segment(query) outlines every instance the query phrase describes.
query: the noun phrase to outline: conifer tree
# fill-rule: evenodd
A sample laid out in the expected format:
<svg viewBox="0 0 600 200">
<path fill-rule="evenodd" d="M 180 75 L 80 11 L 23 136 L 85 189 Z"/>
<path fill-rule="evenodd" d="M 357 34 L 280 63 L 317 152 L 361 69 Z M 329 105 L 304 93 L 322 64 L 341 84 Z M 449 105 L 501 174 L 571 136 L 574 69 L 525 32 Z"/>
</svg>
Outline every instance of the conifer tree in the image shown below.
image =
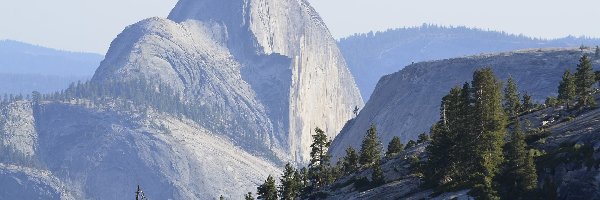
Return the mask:
<svg viewBox="0 0 600 200">
<path fill-rule="evenodd" d="M 585 55 L 580 58 L 575 75 L 575 79 L 576 91 L 578 96 L 577 100 L 578 106 L 583 107 L 589 107 L 595 105 L 595 100 L 592 94 L 593 92 L 593 86 L 595 82 L 595 73 L 594 73 L 591 61 L 587 55 Z"/>
<path fill-rule="evenodd" d="M 523 112 L 527 112 L 531 111 L 534 107 L 534 102 L 533 104 L 532 95 L 531 97 L 528 93 L 524 93 L 526 94 L 523 94 L 523 102 L 522 109 L 523 107 Z"/>
<path fill-rule="evenodd" d="M 385 179 L 384 175 L 383 170 L 381 167 L 380 161 L 376 161 L 373 166 L 372 179 L 372 184 L 373 186 L 377 186 L 381 185 L 385 183 Z"/>
<path fill-rule="evenodd" d="M 510 141 L 506 144 L 505 153 L 505 157 L 506 161 L 505 166 L 505 170 L 503 178 L 503 183 L 505 190 L 503 196 L 508 199 L 528 199 L 527 197 L 533 193 L 537 187 L 537 174 L 532 156 L 527 152 L 525 140 L 518 118 L 514 120 L 514 126 Z"/>
<path fill-rule="evenodd" d="M 255 200 L 255 199 L 252 194 L 252 192 L 248 192 L 245 196 L 245 200 Z"/>
<path fill-rule="evenodd" d="M 275 182 L 275 180 L 270 174 L 263 184 L 258 187 L 257 186 L 257 191 L 258 199 L 267 200 L 276 200 L 278 199 L 277 188 Z"/>
<path fill-rule="evenodd" d="M 595 56 L 596 58 L 600 58 L 600 47 L 598 46 L 596 46 L 595 52 Z"/>
<path fill-rule="evenodd" d="M 359 168 L 359 155 L 357 154 L 355 149 L 351 147 L 348 147 L 346 150 L 346 154 L 344 158 L 343 159 L 343 170 L 345 174 L 348 174 L 356 172 Z"/>
<path fill-rule="evenodd" d="M 290 163 L 286 163 L 284 171 L 280 180 L 279 195 L 282 200 L 293 200 L 297 197 L 298 197 L 300 193 L 301 185 L 300 181 L 297 176 L 297 171 Z"/>
<path fill-rule="evenodd" d="M 517 87 L 516 83 L 512 77 L 513 76 L 509 76 L 504 92 L 504 109 L 507 114 L 508 117 L 514 117 L 518 115 L 518 113 L 521 109 L 520 96 Z"/>
<path fill-rule="evenodd" d="M 368 167 L 372 165 L 376 162 L 379 162 L 381 158 L 381 152 L 382 147 L 377 135 L 377 131 L 375 125 L 372 124 L 368 131 L 367 132 L 362 142 L 360 153 L 360 163 L 362 166 L 366 166 Z"/>
<path fill-rule="evenodd" d="M 564 75 L 563 73 L 562 79 L 559 85 L 558 92 L 558 99 L 560 103 L 568 105 L 567 106 L 567 108 L 569 108 L 570 102 L 574 100 L 575 100 L 576 94 L 576 90 L 575 79 L 574 77 L 569 70 L 565 70 Z"/>
<path fill-rule="evenodd" d="M 422 133 L 418 135 L 418 138 L 417 143 L 423 143 L 429 141 L 430 141 L 430 136 L 425 133 Z"/>
<path fill-rule="evenodd" d="M 473 166 L 477 170 L 470 172 L 473 176 L 470 179 L 473 185 L 473 189 L 472 194 L 481 198 L 488 199 L 498 198 L 492 181 L 499 170 L 499 166 L 503 159 L 503 153 L 502 148 L 504 141 L 506 121 L 502 105 L 501 84 L 494 75 L 490 67 L 475 71 L 473 78 L 473 95 L 474 103 L 473 122 L 474 126 L 473 135 L 478 140 L 473 147 L 475 154 Z"/>
<path fill-rule="evenodd" d="M 327 137 L 324 132 L 324 131 L 317 127 L 315 130 L 316 135 L 312 135 L 313 139 L 313 143 L 311 145 L 311 150 L 310 154 L 311 158 L 309 165 L 309 178 L 311 181 L 314 189 L 317 189 L 325 185 L 328 180 L 329 180 L 328 176 L 330 175 L 329 171 L 330 163 L 331 156 L 327 154 L 331 141 Z"/>
<path fill-rule="evenodd" d="M 428 155 L 428 159 L 425 165 L 424 175 L 427 184 L 433 186 L 443 185 L 456 180 L 459 176 L 457 169 L 459 162 L 459 151 L 461 142 L 458 137 L 459 134 L 466 134 L 461 131 L 468 130 L 461 124 L 466 118 L 462 115 L 469 112 L 461 110 L 465 108 L 470 109 L 467 105 L 469 100 L 468 94 L 463 94 L 463 90 L 467 93 L 470 91 L 468 84 L 465 84 L 464 89 L 456 87 L 451 90 L 442 100 L 440 108 L 440 120 L 431 127 L 431 144 L 425 148 Z M 468 102 L 462 102 L 464 98 Z"/>
<path fill-rule="evenodd" d="M 387 151 L 386 153 L 386 157 L 388 157 L 388 158 L 398 154 L 402 152 L 404 148 L 404 146 L 401 142 L 399 137 L 395 135 L 388 145 Z"/>
<path fill-rule="evenodd" d="M 416 146 L 417 144 L 418 143 L 413 140 L 409 140 L 406 145 L 405 147 L 405 151 L 407 149 L 409 149 Z"/>
</svg>

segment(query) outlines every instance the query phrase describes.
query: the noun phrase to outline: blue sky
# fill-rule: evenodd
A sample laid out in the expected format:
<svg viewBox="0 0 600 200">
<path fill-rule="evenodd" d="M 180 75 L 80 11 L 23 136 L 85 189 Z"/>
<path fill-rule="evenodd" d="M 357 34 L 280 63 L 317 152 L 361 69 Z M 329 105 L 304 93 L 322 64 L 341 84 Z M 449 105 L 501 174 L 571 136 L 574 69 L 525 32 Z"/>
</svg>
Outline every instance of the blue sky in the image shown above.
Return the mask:
<svg viewBox="0 0 600 200">
<path fill-rule="evenodd" d="M 309 0 L 325 20 L 333 35 L 337 38 L 361 32 L 408 26 L 416 26 L 426 23 L 445 25 L 462 25 L 545 38 L 555 38 L 570 35 L 600 37 L 600 1 L 594 0 L 498 0 L 422 0 L 414 1 L 392 0 Z M 158 16 L 166 17 L 177 0 L 50 0 L 0 0 L 0 39 L 13 39 L 55 48 L 76 51 L 84 51 L 104 54 L 111 42 L 126 26 L 148 17 Z"/>
</svg>

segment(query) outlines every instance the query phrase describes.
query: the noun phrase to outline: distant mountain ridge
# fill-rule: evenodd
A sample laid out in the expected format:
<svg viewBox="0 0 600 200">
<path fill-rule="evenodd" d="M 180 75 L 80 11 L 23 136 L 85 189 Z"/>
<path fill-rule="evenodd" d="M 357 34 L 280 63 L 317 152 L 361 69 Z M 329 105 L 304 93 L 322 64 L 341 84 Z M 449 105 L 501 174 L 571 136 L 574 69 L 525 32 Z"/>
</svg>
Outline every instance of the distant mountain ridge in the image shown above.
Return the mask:
<svg viewBox="0 0 600 200">
<path fill-rule="evenodd" d="M 18 93 L 27 94 L 35 90 L 44 93 L 54 92 L 66 88 L 70 83 L 91 78 L 104 56 L 97 54 L 65 51 L 53 49 L 11 40 L 0 40 L 0 86 L 0 94 L 20 94 Z"/>
<path fill-rule="evenodd" d="M 600 39 L 596 38 L 576 37 L 571 36 L 558 39 L 538 39 L 520 35 L 510 34 L 503 32 L 463 27 L 447 27 L 425 24 L 419 27 L 391 29 L 381 32 L 356 34 L 339 40 L 338 44 L 352 73 L 356 75 L 355 79 L 365 101 L 369 99 L 380 77 L 397 71 L 414 62 L 435 60 L 488 53 L 495 53 L 534 48 L 552 48 L 590 46 L 600 45 Z"/>
</svg>

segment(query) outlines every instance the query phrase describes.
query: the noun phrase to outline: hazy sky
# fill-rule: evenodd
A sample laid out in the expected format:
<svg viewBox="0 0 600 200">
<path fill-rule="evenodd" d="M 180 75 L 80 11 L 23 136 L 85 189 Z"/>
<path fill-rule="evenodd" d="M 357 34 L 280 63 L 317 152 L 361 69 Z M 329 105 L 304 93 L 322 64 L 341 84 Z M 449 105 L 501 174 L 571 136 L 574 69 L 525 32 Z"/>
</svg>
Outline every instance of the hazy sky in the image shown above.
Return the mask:
<svg viewBox="0 0 600 200">
<path fill-rule="evenodd" d="M 426 23 L 445 25 L 463 25 L 488 29 L 505 31 L 511 33 L 547 38 L 563 37 L 568 35 L 600 37 L 600 1 L 594 0 L 436 0 L 309 0 L 325 20 L 333 35 L 337 38 L 359 32 L 409 26 L 416 26 Z M 177 0 L 0 0 L 0 39 L 13 39 L 55 48 L 77 51 L 86 51 L 104 54 L 111 42 L 126 26 L 148 17 L 159 16 L 166 17 Z"/>
</svg>

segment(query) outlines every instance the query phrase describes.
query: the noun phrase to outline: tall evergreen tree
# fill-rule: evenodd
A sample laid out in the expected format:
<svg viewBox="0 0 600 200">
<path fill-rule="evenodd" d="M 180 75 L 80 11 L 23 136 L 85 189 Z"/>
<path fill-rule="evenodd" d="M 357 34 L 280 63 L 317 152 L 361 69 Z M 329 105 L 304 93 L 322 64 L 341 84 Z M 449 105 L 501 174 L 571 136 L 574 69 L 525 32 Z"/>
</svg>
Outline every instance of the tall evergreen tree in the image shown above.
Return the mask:
<svg viewBox="0 0 600 200">
<path fill-rule="evenodd" d="M 600 47 L 598 46 L 596 46 L 595 52 L 595 56 L 596 58 L 600 58 Z"/>
<path fill-rule="evenodd" d="M 312 135 L 313 139 L 313 143 L 311 145 L 311 150 L 310 154 L 311 158 L 309 165 L 309 178 L 311 181 L 314 189 L 317 189 L 325 185 L 328 180 L 330 163 L 331 156 L 327 154 L 331 141 L 327 137 L 324 132 L 324 131 L 317 127 L 315 130 L 316 135 Z"/>
<path fill-rule="evenodd" d="M 424 172 L 426 182 L 428 185 L 435 186 L 443 185 L 453 181 L 456 176 L 455 170 L 457 162 L 456 158 L 457 142 L 458 127 L 460 111 L 460 103 L 462 90 L 457 87 L 451 90 L 449 94 L 442 98 L 442 102 L 440 108 L 440 121 L 433 125 L 430 132 L 432 141 L 429 146 L 426 147 L 428 158 Z"/>
<path fill-rule="evenodd" d="M 514 126 L 510 141 L 506 144 L 505 151 L 505 159 L 506 159 L 504 176 L 502 178 L 505 191 L 503 196 L 507 199 L 529 199 L 537 187 L 537 174 L 533 158 L 527 151 L 525 140 L 518 118 L 514 120 Z"/>
<path fill-rule="evenodd" d="M 473 123 L 474 125 L 473 136 L 478 140 L 473 147 L 476 153 L 474 159 L 474 166 L 476 170 L 471 172 L 473 176 L 471 179 L 474 187 L 473 194 L 485 199 L 493 199 L 497 197 L 492 180 L 499 170 L 499 166 L 503 159 L 503 154 L 502 147 L 504 143 L 506 120 L 502 106 L 501 84 L 497 79 L 490 68 L 485 68 L 476 71 L 473 76 L 473 85 L 474 110 Z"/>
<path fill-rule="evenodd" d="M 567 105 L 567 109 L 569 106 L 571 101 L 575 100 L 576 94 L 576 90 L 575 79 L 574 77 L 569 70 L 565 70 L 564 75 L 563 73 L 562 79 L 559 85 L 558 92 L 558 99 L 560 103 L 565 104 Z"/>
<path fill-rule="evenodd" d="M 404 148 L 404 146 L 401 142 L 399 137 L 395 135 L 388 145 L 387 151 L 386 153 L 386 157 L 391 157 L 398 154 L 402 152 Z"/>
<path fill-rule="evenodd" d="M 523 105 L 522 103 L 523 112 L 527 112 L 531 111 L 534 107 L 534 105 L 533 101 L 532 96 L 527 93 L 523 94 Z"/>
<path fill-rule="evenodd" d="M 373 186 L 377 186 L 381 185 L 385 183 L 385 179 L 384 175 L 383 170 L 381 167 L 381 165 L 380 161 L 376 161 L 373 166 L 372 179 L 372 184 Z"/>
<path fill-rule="evenodd" d="M 278 199 L 278 195 L 277 188 L 275 182 L 275 180 L 270 174 L 263 184 L 258 187 L 257 188 L 258 199 L 267 200 L 276 200 Z"/>
<path fill-rule="evenodd" d="M 374 124 L 373 123 L 367 132 L 362 142 L 360 153 L 360 163 L 362 166 L 366 166 L 368 167 L 372 165 L 376 162 L 379 162 L 381 158 L 381 153 L 382 149 L 381 144 L 378 138 L 376 128 Z"/>
<path fill-rule="evenodd" d="M 517 85 L 512 76 L 509 76 L 504 92 L 504 109 L 507 114 L 508 117 L 514 117 L 518 115 L 518 113 L 521 109 L 520 96 L 517 87 Z"/>
<path fill-rule="evenodd" d="M 594 73 L 591 61 L 587 55 L 583 55 L 579 61 L 575 75 L 576 93 L 577 91 L 578 99 L 577 97 L 578 106 L 583 107 L 595 106 L 595 100 L 593 96 L 593 86 L 595 82 L 595 73 Z"/>
<path fill-rule="evenodd" d="M 284 171 L 280 180 L 279 195 L 282 200 L 293 200 L 297 197 L 298 197 L 300 193 L 301 185 L 300 181 L 297 176 L 297 171 L 290 163 L 286 163 Z"/>
<path fill-rule="evenodd" d="M 343 159 L 343 172 L 347 174 L 356 172 L 359 168 L 359 155 L 357 154 L 355 149 L 351 147 L 348 147 L 346 150 L 346 154 L 344 158 Z"/>
</svg>

